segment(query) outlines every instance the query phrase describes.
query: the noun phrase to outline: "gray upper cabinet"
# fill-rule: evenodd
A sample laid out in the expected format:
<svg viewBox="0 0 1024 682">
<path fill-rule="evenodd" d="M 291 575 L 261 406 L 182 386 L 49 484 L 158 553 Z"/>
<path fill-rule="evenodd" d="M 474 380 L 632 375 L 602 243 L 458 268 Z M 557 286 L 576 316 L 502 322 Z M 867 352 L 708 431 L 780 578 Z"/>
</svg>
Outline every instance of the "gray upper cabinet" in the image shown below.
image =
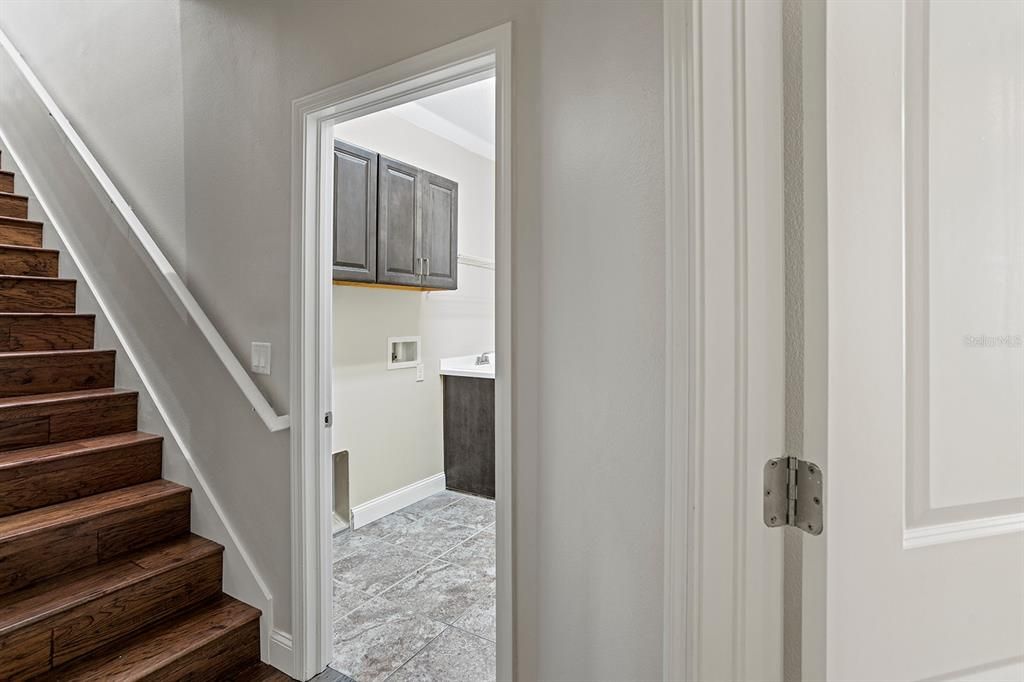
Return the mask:
<svg viewBox="0 0 1024 682">
<path fill-rule="evenodd" d="M 336 140 L 335 151 L 335 256 L 334 279 L 437 289 L 457 289 L 458 219 L 458 186 L 455 182 L 405 163 Z M 372 184 L 368 174 L 376 171 Z"/>
<path fill-rule="evenodd" d="M 374 152 L 336 140 L 334 144 L 334 236 L 333 273 L 334 279 L 367 282 L 375 282 L 377 277 L 377 209 L 378 155 Z"/>
<path fill-rule="evenodd" d="M 420 267 L 419 222 L 420 191 L 419 170 L 412 166 L 380 155 L 379 160 L 378 273 L 377 282 L 382 283 L 419 286 L 421 282 Z"/>
<path fill-rule="evenodd" d="M 458 243 L 457 236 L 458 188 L 455 182 L 437 175 L 421 170 L 421 186 L 422 190 L 421 213 L 421 269 L 423 276 L 423 286 L 430 288 L 449 289 L 457 289 L 457 255 Z"/>
</svg>

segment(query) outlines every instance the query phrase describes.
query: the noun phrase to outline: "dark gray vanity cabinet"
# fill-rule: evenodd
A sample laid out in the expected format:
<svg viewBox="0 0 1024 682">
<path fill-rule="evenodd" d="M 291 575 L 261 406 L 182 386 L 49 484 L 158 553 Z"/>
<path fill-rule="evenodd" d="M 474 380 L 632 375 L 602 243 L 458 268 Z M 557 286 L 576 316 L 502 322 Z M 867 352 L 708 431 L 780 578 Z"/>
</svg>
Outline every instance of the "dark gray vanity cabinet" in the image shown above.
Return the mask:
<svg viewBox="0 0 1024 682">
<path fill-rule="evenodd" d="M 456 182 L 400 161 L 336 140 L 334 240 L 335 257 L 334 280 L 365 282 L 430 289 L 457 289 L 458 219 L 458 187 Z M 372 200 L 368 199 L 370 187 L 366 174 L 370 172 L 370 155 L 375 174 Z M 376 253 L 367 252 L 372 240 Z M 369 206 L 372 202 L 374 209 L 372 217 Z"/>
<path fill-rule="evenodd" d="M 374 152 L 336 140 L 334 144 L 334 197 L 333 208 L 334 232 L 333 277 L 337 280 L 365 282 L 375 282 L 377 278 L 377 241 L 378 235 L 377 218 L 378 196 L 378 155 Z"/>
<path fill-rule="evenodd" d="M 448 489 L 494 498 L 495 492 L 495 383 L 493 379 L 452 376 L 444 375 L 443 380 L 443 436 L 445 481 Z"/>
</svg>

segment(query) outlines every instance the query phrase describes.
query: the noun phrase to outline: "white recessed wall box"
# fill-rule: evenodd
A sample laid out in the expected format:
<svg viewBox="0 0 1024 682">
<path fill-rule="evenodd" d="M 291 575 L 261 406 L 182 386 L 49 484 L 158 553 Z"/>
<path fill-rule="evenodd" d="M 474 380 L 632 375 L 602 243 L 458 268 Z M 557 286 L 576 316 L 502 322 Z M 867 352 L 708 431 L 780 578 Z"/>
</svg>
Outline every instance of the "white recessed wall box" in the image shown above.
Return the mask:
<svg viewBox="0 0 1024 682">
<path fill-rule="evenodd" d="M 415 368 L 420 362 L 420 336 L 407 336 L 405 337 L 388 337 L 388 361 L 387 368 L 390 370 L 408 368 Z"/>
</svg>

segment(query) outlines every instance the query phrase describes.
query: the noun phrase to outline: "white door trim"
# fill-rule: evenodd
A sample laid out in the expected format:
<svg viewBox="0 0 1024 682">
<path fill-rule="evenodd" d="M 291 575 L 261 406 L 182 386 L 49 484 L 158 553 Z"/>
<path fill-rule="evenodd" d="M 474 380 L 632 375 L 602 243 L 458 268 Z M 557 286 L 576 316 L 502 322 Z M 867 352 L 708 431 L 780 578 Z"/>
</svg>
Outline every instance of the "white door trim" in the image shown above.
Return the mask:
<svg viewBox="0 0 1024 682">
<path fill-rule="evenodd" d="M 698 123 L 694 116 L 694 65 L 696 60 L 692 18 L 694 7 L 691 1 L 663 0 L 665 98 L 666 263 L 666 411 L 665 540 L 663 679 L 668 681 L 693 679 L 690 625 L 691 585 L 687 582 L 692 569 L 688 562 L 690 555 L 690 485 L 691 423 L 694 391 L 690 384 L 694 358 L 691 284 L 695 269 L 691 260 L 695 227 L 696 177 L 694 173 L 694 133 Z"/>
<path fill-rule="evenodd" d="M 330 329 L 322 328 L 322 321 L 331 319 L 331 264 L 326 221 L 330 215 L 331 146 L 333 124 L 432 94 L 494 74 L 496 78 L 496 183 L 495 192 L 496 426 L 497 600 L 497 679 L 510 680 L 514 677 L 512 524 L 513 508 L 511 477 L 512 444 L 511 415 L 512 397 L 511 158 L 511 24 L 505 24 L 306 96 L 293 102 L 292 177 L 292 230 L 291 381 L 292 609 L 293 676 L 304 680 L 321 671 L 331 658 L 331 484 L 330 431 L 323 426 L 323 415 L 331 408 Z"/>
<path fill-rule="evenodd" d="M 667 351 L 665 679 L 782 679 L 782 531 L 767 529 L 761 519 L 761 467 L 766 460 L 784 453 L 784 301 L 782 104 L 782 2 L 665 1 L 666 82 Z"/>
</svg>

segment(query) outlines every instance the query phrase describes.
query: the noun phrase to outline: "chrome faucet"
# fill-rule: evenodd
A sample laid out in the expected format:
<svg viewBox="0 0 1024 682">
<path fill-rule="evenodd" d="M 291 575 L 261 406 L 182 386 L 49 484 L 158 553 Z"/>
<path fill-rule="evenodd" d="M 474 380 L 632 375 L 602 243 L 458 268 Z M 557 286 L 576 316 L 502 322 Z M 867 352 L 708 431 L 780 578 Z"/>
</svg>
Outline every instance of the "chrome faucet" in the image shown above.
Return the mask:
<svg viewBox="0 0 1024 682">
<path fill-rule="evenodd" d="M 476 358 L 475 365 L 478 366 L 483 365 L 487 365 L 491 364 L 490 360 L 488 356 L 492 355 L 496 352 L 492 350 L 483 353 Z"/>
</svg>

